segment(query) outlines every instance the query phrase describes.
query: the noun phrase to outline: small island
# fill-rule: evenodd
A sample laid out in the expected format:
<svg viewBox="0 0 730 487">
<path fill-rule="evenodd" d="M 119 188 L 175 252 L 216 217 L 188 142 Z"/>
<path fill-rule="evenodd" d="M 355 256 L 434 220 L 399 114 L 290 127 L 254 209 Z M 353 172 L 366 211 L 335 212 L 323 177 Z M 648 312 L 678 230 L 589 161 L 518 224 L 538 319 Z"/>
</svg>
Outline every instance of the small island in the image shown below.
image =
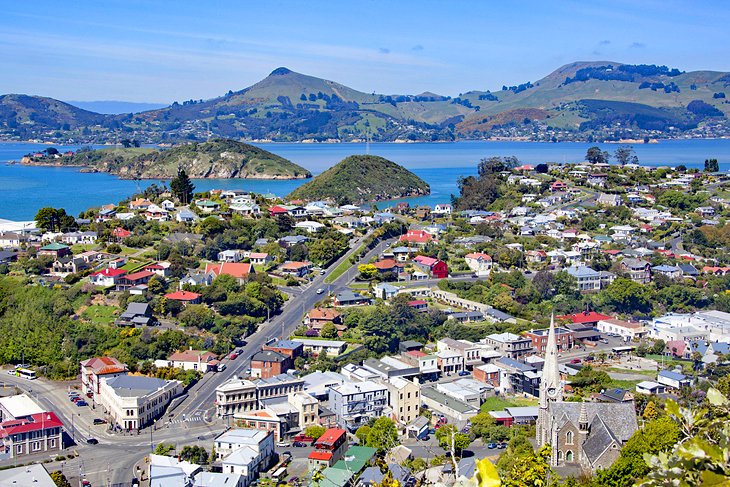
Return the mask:
<svg viewBox="0 0 730 487">
<path fill-rule="evenodd" d="M 262 179 L 273 180 L 304 179 L 312 177 L 310 172 L 286 159 L 260 148 L 230 139 L 216 139 L 206 142 L 180 145 L 167 149 L 144 148 L 140 147 L 110 148 L 95 150 L 83 150 L 76 153 L 52 154 L 47 152 L 27 155 L 20 162 L 27 165 L 42 165 L 83 167 L 85 171 L 111 173 L 125 179 L 169 179 L 175 177 L 179 168 L 183 168 L 191 178 L 244 179 Z"/>
<path fill-rule="evenodd" d="M 334 166 L 316 177 L 311 181 L 301 186 L 287 196 L 291 199 L 322 200 L 360 202 L 388 200 L 406 197 L 422 196 L 430 194 L 430 187 L 426 182 L 410 171 L 396 163 L 379 156 L 365 155 L 353 155 L 344 159 Z"/>
</svg>

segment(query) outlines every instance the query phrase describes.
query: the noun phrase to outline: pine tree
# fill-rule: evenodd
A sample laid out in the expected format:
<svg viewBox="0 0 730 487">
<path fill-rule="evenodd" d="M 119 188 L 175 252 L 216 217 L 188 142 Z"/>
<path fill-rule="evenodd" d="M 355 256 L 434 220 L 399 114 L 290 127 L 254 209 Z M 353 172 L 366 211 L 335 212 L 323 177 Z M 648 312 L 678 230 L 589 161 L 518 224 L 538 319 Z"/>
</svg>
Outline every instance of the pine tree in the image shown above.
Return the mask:
<svg viewBox="0 0 730 487">
<path fill-rule="evenodd" d="M 183 168 L 178 168 L 177 176 L 171 180 L 170 189 L 173 194 L 181 203 L 186 204 L 191 202 L 195 187 Z"/>
<path fill-rule="evenodd" d="M 658 412 L 655 404 L 653 401 L 649 401 L 645 407 L 642 415 L 644 419 L 649 420 L 655 420 L 658 416 Z"/>
</svg>

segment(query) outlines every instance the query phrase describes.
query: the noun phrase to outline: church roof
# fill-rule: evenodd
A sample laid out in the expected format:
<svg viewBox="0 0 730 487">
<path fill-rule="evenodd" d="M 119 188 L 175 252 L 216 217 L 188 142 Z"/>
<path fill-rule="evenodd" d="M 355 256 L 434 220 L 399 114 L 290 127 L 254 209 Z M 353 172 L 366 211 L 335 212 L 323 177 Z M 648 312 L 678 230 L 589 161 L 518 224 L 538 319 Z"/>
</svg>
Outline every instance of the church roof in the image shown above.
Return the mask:
<svg viewBox="0 0 730 487">
<path fill-rule="evenodd" d="M 594 435 L 593 426 L 597 417 L 608 428 L 610 433 L 620 443 L 626 442 L 638 428 L 633 401 L 624 403 L 585 403 L 585 407 L 591 429 L 588 440 Z M 564 419 L 576 426 L 578 425 L 582 402 L 554 402 L 549 404 L 550 415 L 557 421 Z M 559 427 L 563 427 L 564 423 L 558 423 Z"/>
<path fill-rule="evenodd" d="M 615 442 L 619 448 L 622 443 L 612 432 L 606 425 L 604 421 L 597 414 L 590 425 L 590 432 L 586 440 L 582 446 L 584 452 L 591 464 L 594 465 L 597 459 Z"/>
</svg>

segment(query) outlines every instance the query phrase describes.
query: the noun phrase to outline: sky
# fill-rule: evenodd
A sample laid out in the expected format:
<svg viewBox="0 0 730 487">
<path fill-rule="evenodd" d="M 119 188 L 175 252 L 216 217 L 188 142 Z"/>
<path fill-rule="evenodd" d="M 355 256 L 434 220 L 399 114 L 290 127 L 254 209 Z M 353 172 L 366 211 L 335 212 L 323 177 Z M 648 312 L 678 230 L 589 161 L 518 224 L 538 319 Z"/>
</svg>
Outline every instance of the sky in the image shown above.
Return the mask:
<svg viewBox="0 0 730 487">
<path fill-rule="evenodd" d="M 662 64 L 688 71 L 704 69 L 730 71 L 730 45 L 726 27 L 730 22 L 730 3 L 722 1 L 625 0 L 617 1 L 517 1 L 360 1 L 278 0 L 199 1 L 38 0 L 0 3 L 0 93 L 24 93 L 66 100 L 113 100 L 162 103 L 214 97 L 252 85 L 281 65 L 302 73 L 336 81 L 361 91 L 388 94 L 416 94 L 427 91 L 454 96 L 470 90 L 490 90 L 540 79 L 562 65 L 575 61 L 607 60 L 635 64 Z"/>
</svg>

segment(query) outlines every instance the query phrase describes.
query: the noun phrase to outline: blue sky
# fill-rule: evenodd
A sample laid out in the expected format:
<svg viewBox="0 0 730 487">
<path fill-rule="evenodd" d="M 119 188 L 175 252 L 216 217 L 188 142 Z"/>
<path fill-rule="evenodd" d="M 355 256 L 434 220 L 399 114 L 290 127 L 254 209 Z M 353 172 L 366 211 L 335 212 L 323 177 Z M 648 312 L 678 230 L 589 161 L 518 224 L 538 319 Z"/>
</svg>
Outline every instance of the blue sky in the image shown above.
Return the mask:
<svg viewBox="0 0 730 487">
<path fill-rule="evenodd" d="M 416 94 L 427 90 L 451 96 L 473 89 L 498 89 L 503 85 L 537 80 L 563 64 L 578 60 L 608 60 L 631 63 L 664 64 L 686 70 L 706 69 L 730 71 L 727 26 L 730 22 L 730 5 L 720 1 L 517 1 L 334 1 L 135 1 L 39 1 L 7 2 L 0 10 L 0 93 L 21 93 L 45 95 L 64 100 L 115 100 L 169 103 L 176 100 L 210 98 L 251 85 L 279 66 L 333 80 L 366 92 Z"/>
</svg>

